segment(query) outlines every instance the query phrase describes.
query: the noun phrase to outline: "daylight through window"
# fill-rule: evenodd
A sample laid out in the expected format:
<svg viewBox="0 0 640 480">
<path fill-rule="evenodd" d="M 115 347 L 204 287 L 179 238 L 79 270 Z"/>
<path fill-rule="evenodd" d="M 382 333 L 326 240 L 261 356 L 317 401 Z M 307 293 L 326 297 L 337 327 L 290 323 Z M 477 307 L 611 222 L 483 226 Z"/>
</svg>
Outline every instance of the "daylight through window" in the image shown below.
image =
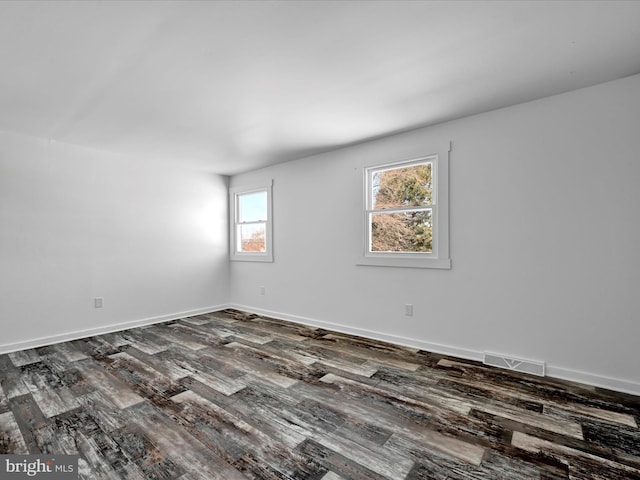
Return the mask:
<svg viewBox="0 0 640 480">
<path fill-rule="evenodd" d="M 371 183 L 369 220 L 370 226 L 369 252 L 396 252 L 431 253 L 433 248 L 433 209 L 434 201 L 432 175 L 433 163 L 426 161 L 420 162 L 397 168 L 371 169 Z"/>
<path fill-rule="evenodd" d="M 361 265 L 413 267 L 420 268 L 451 268 L 448 252 L 448 150 L 442 148 L 442 152 L 406 161 L 374 166 L 365 169 L 364 254 L 357 262 Z"/>
<path fill-rule="evenodd" d="M 272 261 L 271 244 L 271 186 L 248 189 L 232 189 L 230 193 L 231 215 L 233 222 L 231 238 L 232 251 L 231 260 L 266 261 Z"/>
<path fill-rule="evenodd" d="M 260 191 L 237 195 L 238 209 L 238 216 L 236 240 L 236 252 L 266 252 L 266 246 L 267 201 L 267 191 Z"/>
</svg>

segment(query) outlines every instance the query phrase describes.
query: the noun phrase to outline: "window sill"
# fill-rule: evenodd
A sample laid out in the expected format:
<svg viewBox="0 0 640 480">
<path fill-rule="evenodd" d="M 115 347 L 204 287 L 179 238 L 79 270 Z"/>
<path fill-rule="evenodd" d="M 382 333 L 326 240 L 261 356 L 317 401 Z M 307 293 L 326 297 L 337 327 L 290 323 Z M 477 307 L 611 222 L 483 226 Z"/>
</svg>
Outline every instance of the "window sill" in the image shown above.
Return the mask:
<svg viewBox="0 0 640 480">
<path fill-rule="evenodd" d="M 273 255 L 254 255 L 250 254 L 246 255 L 240 254 L 235 254 L 230 257 L 230 261 L 252 262 L 273 263 Z"/>
<path fill-rule="evenodd" d="M 362 256 L 356 263 L 357 266 L 374 266 L 389 267 L 412 268 L 451 269 L 451 259 L 422 258 L 410 257 L 400 258 L 379 256 L 381 257 L 366 256 Z"/>
</svg>

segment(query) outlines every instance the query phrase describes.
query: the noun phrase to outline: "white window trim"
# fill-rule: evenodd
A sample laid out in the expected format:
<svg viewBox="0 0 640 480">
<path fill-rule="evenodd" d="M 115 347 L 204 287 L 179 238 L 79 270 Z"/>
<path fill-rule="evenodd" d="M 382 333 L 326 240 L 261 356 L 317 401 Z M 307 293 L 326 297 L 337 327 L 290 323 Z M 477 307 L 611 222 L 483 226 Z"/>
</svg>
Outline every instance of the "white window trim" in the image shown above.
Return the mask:
<svg viewBox="0 0 640 480">
<path fill-rule="evenodd" d="M 231 261 L 270 262 L 274 262 L 273 251 L 273 235 L 272 222 L 273 224 L 272 194 L 273 180 L 269 184 L 247 187 L 242 186 L 229 188 L 229 194 L 230 220 L 229 224 L 230 242 L 229 248 Z M 257 192 L 266 191 L 267 195 L 267 216 L 265 237 L 266 247 L 266 252 L 236 252 L 237 241 L 238 209 L 238 198 L 240 195 Z"/>
<path fill-rule="evenodd" d="M 363 193 L 362 250 L 356 265 L 369 266 L 447 269 L 451 269 L 451 260 L 449 254 L 449 159 L 451 148 L 451 141 L 442 146 L 435 152 L 408 160 L 370 166 L 363 168 L 363 176 L 364 180 Z M 435 203 L 432 210 L 433 228 L 433 248 L 431 253 L 383 252 L 369 252 L 370 231 L 369 216 L 370 209 L 369 187 L 370 171 L 388 168 L 396 168 L 415 163 L 420 161 L 429 161 L 433 164 L 434 191 Z"/>
</svg>

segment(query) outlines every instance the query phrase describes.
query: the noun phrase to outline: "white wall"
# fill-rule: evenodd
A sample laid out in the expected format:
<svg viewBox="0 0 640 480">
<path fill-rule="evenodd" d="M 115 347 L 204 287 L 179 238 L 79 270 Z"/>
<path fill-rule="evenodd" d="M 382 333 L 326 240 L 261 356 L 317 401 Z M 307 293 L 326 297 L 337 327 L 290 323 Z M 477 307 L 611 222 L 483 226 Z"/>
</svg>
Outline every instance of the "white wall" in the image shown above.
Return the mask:
<svg viewBox="0 0 640 480">
<path fill-rule="evenodd" d="M 112 329 L 187 312 L 206 310 L 228 302 L 227 178 L 135 158 L 120 157 L 44 140 L 0 132 L 0 319 L 1 325 L 0 352 Z M 104 297 L 104 309 L 94 309 L 93 297 Z"/>
<path fill-rule="evenodd" d="M 547 362 L 550 374 L 640 394 L 640 374 L 635 353 L 640 332 L 640 250 L 637 245 L 640 234 L 640 161 L 640 75 L 626 79 L 387 138 L 232 177 L 234 187 L 274 179 L 274 264 L 228 263 L 226 177 L 5 133 L 0 135 L 0 352 L 215 308 L 229 303 L 256 311 L 473 358 L 485 350 Z M 430 145 L 452 139 L 454 146 L 451 159 L 451 271 L 355 266 L 360 246 L 362 166 L 428 154 Z M 404 303 L 414 304 L 414 318 L 404 317 Z M 105 308 L 93 309 L 93 297 L 104 296 Z M 266 296 L 259 295 L 259 286 L 266 286 Z"/>
<path fill-rule="evenodd" d="M 332 324 L 334 328 L 474 358 L 485 350 L 547 362 L 549 374 L 640 394 L 637 344 L 640 337 L 640 158 L 640 75 L 629 78 L 467 118 L 232 177 L 232 186 L 250 185 L 274 179 L 274 230 L 275 260 L 274 264 L 231 263 L 231 303 L 256 311 L 317 325 Z M 448 271 L 355 266 L 360 245 L 362 166 L 430 153 L 430 144 L 453 140 L 450 173 L 452 269 Z M 414 304 L 414 318 L 404 317 L 404 303 Z M 259 286 L 266 286 L 266 296 L 259 295 Z"/>
</svg>

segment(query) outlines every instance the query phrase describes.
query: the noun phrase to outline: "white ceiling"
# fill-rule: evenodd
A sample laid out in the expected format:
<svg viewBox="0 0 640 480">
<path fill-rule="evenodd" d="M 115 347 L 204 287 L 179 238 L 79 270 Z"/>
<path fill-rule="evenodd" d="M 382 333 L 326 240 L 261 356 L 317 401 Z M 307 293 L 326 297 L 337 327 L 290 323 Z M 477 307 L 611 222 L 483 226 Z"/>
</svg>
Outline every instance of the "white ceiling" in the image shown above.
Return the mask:
<svg viewBox="0 0 640 480">
<path fill-rule="evenodd" d="M 170 161 L 223 174 L 233 174 L 391 133 L 452 119 L 640 73 L 640 1 L 523 1 L 519 2 L 345 1 L 209 1 L 142 1 L 0 2 L 0 129 L 108 151 Z"/>
</svg>

